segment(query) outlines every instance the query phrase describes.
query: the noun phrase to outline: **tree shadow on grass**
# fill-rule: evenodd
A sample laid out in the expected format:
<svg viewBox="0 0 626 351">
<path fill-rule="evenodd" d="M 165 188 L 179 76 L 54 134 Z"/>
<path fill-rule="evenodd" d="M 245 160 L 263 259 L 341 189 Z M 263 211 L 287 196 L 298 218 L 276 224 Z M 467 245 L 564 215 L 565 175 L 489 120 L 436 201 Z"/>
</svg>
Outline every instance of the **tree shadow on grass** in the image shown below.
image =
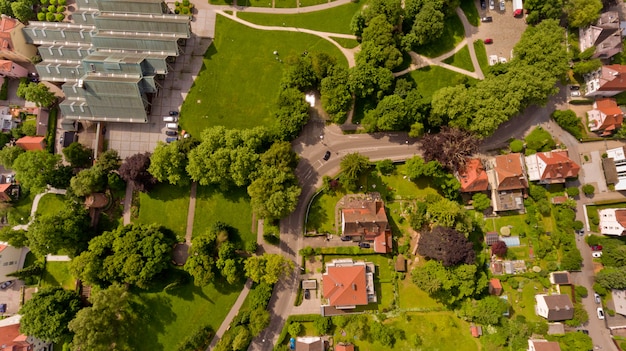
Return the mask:
<svg viewBox="0 0 626 351">
<path fill-rule="evenodd" d="M 306 226 L 307 231 L 314 230 L 318 230 L 328 221 L 329 217 L 322 204 L 320 201 L 314 201 L 310 208 L 307 220 Z"/>
<path fill-rule="evenodd" d="M 171 301 L 164 296 L 160 295 L 152 295 L 144 294 L 133 303 L 134 313 L 137 319 L 129 327 L 130 340 L 135 349 L 163 349 L 163 345 L 157 341 L 157 335 L 164 332 L 166 325 L 171 324 L 176 318 Z"/>
</svg>

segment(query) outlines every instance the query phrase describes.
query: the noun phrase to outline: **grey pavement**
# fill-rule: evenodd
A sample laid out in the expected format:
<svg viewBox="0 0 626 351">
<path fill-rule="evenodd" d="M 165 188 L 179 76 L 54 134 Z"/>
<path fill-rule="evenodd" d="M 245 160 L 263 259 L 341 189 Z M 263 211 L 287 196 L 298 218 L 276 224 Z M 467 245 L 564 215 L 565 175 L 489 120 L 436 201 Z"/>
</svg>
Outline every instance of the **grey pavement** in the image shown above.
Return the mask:
<svg viewBox="0 0 626 351">
<path fill-rule="evenodd" d="M 214 348 L 219 340 L 223 335 L 227 331 L 230 324 L 239 311 L 245 300 L 249 292 L 252 285 L 252 280 L 248 279 L 246 282 L 242 291 L 238 297 L 235 303 L 218 329 L 209 346 L 205 351 L 208 351 Z"/>
<path fill-rule="evenodd" d="M 67 262 L 71 261 L 71 258 L 69 256 L 65 255 L 50 255 L 50 254 L 46 256 L 46 261 L 53 262 Z"/>
<path fill-rule="evenodd" d="M 128 182 L 126 187 L 125 194 L 124 202 L 123 217 L 123 225 L 127 225 L 131 223 L 131 210 L 132 204 L 133 188 L 133 184 L 130 182 Z"/>
<path fill-rule="evenodd" d="M 28 226 L 32 223 L 35 218 L 35 215 L 39 205 L 39 203 L 42 197 L 47 194 L 55 194 L 66 195 L 66 189 L 58 189 L 50 187 L 42 193 L 38 194 L 34 197 L 29 220 L 29 223 L 24 225 L 17 225 L 12 228 L 15 230 L 28 230 Z"/>
</svg>

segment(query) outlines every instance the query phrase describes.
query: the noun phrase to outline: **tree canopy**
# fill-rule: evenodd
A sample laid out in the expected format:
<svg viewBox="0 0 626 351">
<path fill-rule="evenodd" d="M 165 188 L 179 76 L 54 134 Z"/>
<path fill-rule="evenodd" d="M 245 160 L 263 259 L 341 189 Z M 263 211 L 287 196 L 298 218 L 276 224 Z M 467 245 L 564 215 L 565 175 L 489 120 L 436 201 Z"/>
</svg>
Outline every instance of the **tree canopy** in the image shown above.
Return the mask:
<svg viewBox="0 0 626 351">
<path fill-rule="evenodd" d="M 281 255 L 264 253 L 262 256 L 252 256 L 246 259 L 244 268 L 247 277 L 258 283 L 264 282 L 265 283 L 271 285 L 275 284 L 280 278 L 291 273 L 295 267 L 294 262 Z"/>
<path fill-rule="evenodd" d="M 478 151 L 479 139 L 471 133 L 455 128 L 450 128 L 444 127 L 439 133 L 433 134 L 425 134 L 420 141 L 420 145 L 423 151 L 423 156 L 425 161 L 430 161 L 435 160 L 448 170 L 452 172 L 456 172 L 464 168 L 466 160 L 472 155 Z"/>
<path fill-rule="evenodd" d="M 351 153 L 344 156 L 341 161 L 340 164 L 341 173 L 340 180 L 343 186 L 352 191 L 356 190 L 356 187 L 358 179 L 361 174 L 369 169 L 371 165 L 368 158 L 358 153 Z"/>
<path fill-rule="evenodd" d="M 185 185 L 189 184 L 190 180 L 186 170 L 188 162 L 187 154 L 179 147 L 179 141 L 175 141 L 169 144 L 161 142 L 158 143 L 150 158 L 150 165 L 148 168 L 148 172 L 154 176 L 159 182 L 167 182 L 173 185 Z"/>
<path fill-rule="evenodd" d="M 147 171 L 150 166 L 150 153 L 147 152 L 142 154 L 136 154 L 126 158 L 124 162 L 119 169 L 119 173 L 122 179 L 128 183 L 132 183 L 134 188 L 139 191 L 146 192 L 156 183 L 156 179 Z"/>
<path fill-rule="evenodd" d="M 423 256 L 440 261 L 445 267 L 453 266 L 459 264 L 470 264 L 474 263 L 476 256 L 471 242 L 462 234 L 451 228 L 439 226 L 437 226 L 430 231 L 423 232 L 419 239 L 418 248 L 418 253 Z"/>
<path fill-rule="evenodd" d="M 565 10 L 570 26 L 580 28 L 593 24 L 600 16 L 600 11 L 603 6 L 601 0 L 567 0 L 565 6 Z"/>
<path fill-rule="evenodd" d="M 78 204 L 66 203 L 66 206 L 56 213 L 52 214 L 45 214 L 36 216 L 34 220 L 29 226 L 27 233 L 28 243 L 30 250 L 38 256 L 43 257 L 48 254 L 55 254 L 62 252 L 74 257 L 87 248 L 87 244 L 91 238 L 90 223 L 90 218 L 86 210 Z"/>
<path fill-rule="evenodd" d="M 79 295 L 75 292 L 56 287 L 52 288 L 43 288 L 33 295 L 33 297 L 25 302 L 19 312 L 22 316 L 20 323 L 20 332 L 43 340 L 57 343 L 66 338 L 72 336 L 67 325 L 75 316 L 81 307 L 81 301 Z"/>
<path fill-rule="evenodd" d="M 86 167 L 90 165 L 92 159 L 93 151 L 89 148 L 88 148 L 77 142 L 73 142 L 67 147 L 62 150 L 63 154 L 72 167 L 79 168 Z"/>
<path fill-rule="evenodd" d="M 487 276 L 483 271 L 479 271 L 475 265 L 461 265 L 453 267 L 445 267 L 439 262 L 434 260 L 430 260 L 423 265 L 415 268 L 411 271 L 412 280 L 419 288 L 423 290 L 436 300 L 448 306 L 454 306 L 467 298 L 480 295 L 486 288 L 488 284 Z"/>
<path fill-rule="evenodd" d="M 27 80 L 23 79 L 20 83 L 17 91 L 17 95 L 22 98 L 28 101 L 34 102 L 38 107 L 49 107 L 56 101 L 56 97 L 45 84 L 41 83 L 28 82 Z M 17 2 L 13 4 L 21 4 Z M 32 7 L 30 11 L 32 14 Z M 13 8 L 13 9 L 15 13 L 15 8 Z"/>
<path fill-rule="evenodd" d="M 51 176 L 57 168 L 59 168 L 61 164 L 61 155 L 54 155 L 42 150 L 43 151 L 28 151 L 20 154 L 15 159 L 12 166 L 16 173 L 16 180 L 20 182 L 21 186 L 35 193 L 42 192 L 46 188 Z"/>
</svg>

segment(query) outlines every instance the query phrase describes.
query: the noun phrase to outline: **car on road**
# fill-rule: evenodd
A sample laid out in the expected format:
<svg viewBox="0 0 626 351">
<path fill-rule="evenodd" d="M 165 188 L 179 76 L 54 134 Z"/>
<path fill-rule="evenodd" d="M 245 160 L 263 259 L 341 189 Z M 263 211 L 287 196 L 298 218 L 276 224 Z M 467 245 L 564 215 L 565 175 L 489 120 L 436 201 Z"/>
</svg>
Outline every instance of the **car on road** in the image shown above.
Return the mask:
<svg viewBox="0 0 626 351">
<path fill-rule="evenodd" d="M 576 231 L 577 234 L 582 236 L 583 234 L 584 236 L 584 229 L 581 229 Z"/>
<path fill-rule="evenodd" d="M 4 314 L 5 313 L 7 308 L 7 304 L 0 304 L 0 314 Z"/>
<path fill-rule="evenodd" d="M 591 245 L 590 247 L 592 251 L 602 251 L 603 248 L 602 245 Z"/>
<path fill-rule="evenodd" d="M 570 90 L 575 91 L 580 90 L 580 86 L 578 85 L 571 85 L 569 86 Z"/>
<path fill-rule="evenodd" d="M 13 285 L 15 281 L 13 280 L 9 280 L 11 281 L 6 281 L 1 284 L 0 285 L 0 289 L 3 290 L 7 289 L 8 288 Z"/>
<path fill-rule="evenodd" d="M 581 95 L 580 91 L 571 91 L 570 95 L 572 96 L 570 97 L 580 97 Z"/>
<path fill-rule="evenodd" d="M 505 11 L 505 4 L 504 0 L 500 0 L 499 6 L 500 10 L 501 11 Z"/>
<path fill-rule="evenodd" d="M 310 299 L 310 291 L 307 289 L 304 290 L 304 295 L 305 299 L 308 299 L 306 300 Z"/>
<path fill-rule="evenodd" d="M 482 0 L 480 1 L 481 7 L 482 9 L 486 9 L 486 0 Z"/>
<path fill-rule="evenodd" d="M 178 118 L 174 116 L 164 116 L 163 118 L 163 122 L 177 122 L 178 120 Z"/>
<path fill-rule="evenodd" d="M 487 17 L 483 17 L 482 16 L 481 21 L 485 23 L 490 22 L 494 21 L 493 20 L 493 17 L 491 16 L 485 16 Z"/>
<path fill-rule="evenodd" d="M 370 244 L 365 242 L 360 242 L 359 245 L 360 248 L 370 248 Z"/>
<path fill-rule="evenodd" d="M 169 111 L 169 115 L 172 116 L 178 116 L 179 114 L 179 112 L 177 111 L 172 110 L 174 111 Z"/>
<path fill-rule="evenodd" d="M 605 319 L 604 312 L 602 308 L 600 307 L 597 308 L 597 313 L 598 319 L 603 320 Z"/>
<path fill-rule="evenodd" d="M 489 0 L 489 6 L 490 10 L 494 10 L 495 8 L 495 0 Z"/>
<path fill-rule="evenodd" d="M 351 237 L 347 236 L 342 236 L 340 237 L 341 241 L 351 241 Z"/>
<path fill-rule="evenodd" d="M 177 136 L 177 132 L 177 131 L 169 130 L 165 131 L 165 133 L 167 136 L 173 137 Z"/>
<path fill-rule="evenodd" d="M 167 139 L 166 137 L 166 142 L 169 143 L 179 140 L 178 139 L 177 137 L 168 137 Z"/>
<path fill-rule="evenodd" d="M 518 9 L 514 11 L 513 14 L 514 17 L 519 17 L 523 15 L 523 11 L 522 9 Z"/>
<path fill-rule="evenodd" d="M 599 304 L 601 303 L 601 299 L 599 295 L 600 294 L 594 293 L 594 298 L 596 303 Z"/>
<path fill-rule="evenodd" d="M 326 151 L 324 156 L 323 158 L 325 161 L 329 160 L 330 156 L 331 156 L 331 152 L 330 151 Z"/>
<path fill-rule="evenodd" d="M 40 81 L 39 74 L 35 72 L 30 72 L 32 73 L 28 73 L 28 77 L 29 81 L 35 83 L 39 83 Z"/>
<path fill-rule="evenodd" d="M 493 39 L 489 38 L 485 38 L 487 39 L 484 39 L 484 44 L 491 44 L 493 43 Z"/>
</svg>

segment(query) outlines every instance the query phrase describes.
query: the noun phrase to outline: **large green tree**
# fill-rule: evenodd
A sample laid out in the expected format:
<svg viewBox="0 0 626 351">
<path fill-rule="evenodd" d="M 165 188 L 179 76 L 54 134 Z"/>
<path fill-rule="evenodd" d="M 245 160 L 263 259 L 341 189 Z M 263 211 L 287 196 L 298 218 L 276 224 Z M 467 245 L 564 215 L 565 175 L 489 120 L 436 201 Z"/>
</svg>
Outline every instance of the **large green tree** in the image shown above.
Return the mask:
<svg viewBox="0 0 626 351">
<path fill-rule="evenodd" d="M 154 277 L 169 266 L 171 259 L 171 250 L 175 239 L 170 234 L 155 225 L 129 224 L 107 232 L 92 239 L 87 250 L 73 260 L 71 264 L 71 270 L 78 277 L 87 283 L 103 285 L 114 282 L 132 284 L 146 289 Z"/>
<path fill-rule="evenodd" d="M 37 83 L 29 82 L 31 83 L 20 84 L 20 89 L 18 89 L 17 94 L 18 96 L 23 98 L 28 101 L 34 102 L 38 107 L 49 107 L 56 101 L 56 97 L 45 84 L 41 83 Z M 31 14 L 33 9 L 30 9 Z M 15 4 L 20 2 L 16 2 Z"/>
<path fill-rule="evenodd" d="M 80 143 L 76 142 L 72 142 L 68 147 L 62 149 L 63 154 L 72 167 L 79 168 L 86 167 L 90 165 L 92 160 L 93 154 L 93 150 L 84 146 Z"/>
<path fill-rule="evenodd" d="M 81 206 L 77 204 L 66 203 L 66 206 L 56 213 L 52 214 L 45 214 L 36 216 L 34 220 L 29 226 L 27 236 L 30 250 L 38 256 L 42 257 L 48 254 L 65 253 L 72 257 L 76 256 L 86 248 L 91 237 L 90 228 L 90 219 L 86 210 Z"/>
<path fill-rule="evenodd" d="M 280 278 L 291 273 L 295 267 L 294 262 L 281 255 L 264 253 L 262 256 L 252 256 L 246 259 L 244 267 L 247 277 L 258 283 L 264 282 L 265 283 L 271 285 L 275 284 Z"/>
<path fill-rule="evenodd" d="M 107 175 L 97 166 L 80 171 L 77 175 L 71 178 L 70 183 L 70 187 L 73 193 L 78 196 L 86 196 L 95 192 L 99 192 L 104 190 L 107 184 Z"/>
<path fill-rule="evenodd" d="M 57 343 L 72 336 L 68 328 L 68 324 L 75 316 L 81 307 L 81 302 L 80 298 L 76 292 L 55 287 L 53 288 L 44 288 L 35 293 L 32 298 L 26 301 L 19 312 L 22 316 L 20 323 L 20 332 L 43 340 Z"/>
<path fill-rule="evenodd" d="M 131 294 L 121 285 L 114 284 L 106 289 L 94 292 L 90 299 L 92 305 L 79 311 L 76 316 L 69 324 L 69 330 L 75 334 L 71 344 L 71 351 L 89 350 L 94 351 L 110 351 L 114 350 L 125 351 L 133 350 L 129 344 L 130 339 L 133 334 L 132 331 L 136 329 L 139 318 L 133 306 Z"/>
<path fill-rule="evenodd" d="M 356 58 L 358 64 L 368 63 L 378 67 L 383 67 L 389 69 L 393 69 L 402 63 L 402 53 L 396 47 L 396 40 L 394 37 L 394 24 L 388 23 L 384 14 L 380 14 L 372 19 L 369 24 L 364 30 L 362 36 L 362 42 L 361 49 L 357 55 Z"/>
<path fill-rule="evenodd" d="M 459 313 L 463 318 L 469 321 L 484 325 L 495 325 L 500 324 L 500 321 L 504 313 L 508 311 L 509 307 L 508 303 L 503 299 L 497 296 L 488 296 L 479 300 L 468 300 L 463 303 Z"/>
<path fill-rule="evenodd" d="M 579 28 L 587 26 L 594 23 L 599 18 L 601 10 L 603 6 L 601 0 L 567 0 L 566 3 L 565 8 L 570 26 Z"/>
<path fill-rule="evenodd" d="M 449 306 L 455 306 L 467 298 L 479 295 L 486 289 L 488 282 L 486 274 L 482 271 L 479 271 L 475 265 L 461 265 L 453 267 L 445 267 L 439 262 L 434 260 L 430 260 L 423 265 L 415 268 L 412 272 L 412 280 L 418 287 L 426 292 L 433 298 L 440 302 Z"/>
<path fill-rule="evenodd" d="M 348 189 L 352 191 L 356 190 L 356 186 L 358 179 L 361 174 L 369 169 L 371 165 L 368 158 L 356 152 L 345 155 L 340 162 L 341 176 L 340 178 L 343 185 Z"/>
<path fill-rule="evenodd" d="M 53 155 L 45 151 L 29 151 L 20 154 L 14 161 L 12 167 L 16 173 L 16 179 L 20 182 L 21 186 L 35 193 L 45 190 L 51 175 L 60 165 L 61 159 L 61 155 Z"/>
<path fill-rule="evenodd" d="M 186 167 L 188 163 L 187 154 L 180 150 L 178 140 L 169 144 L 161 142 L 158 143 L 150 158 L 150 165 L 147 171 L 151 174 L 160 182 L 168 182 L 173 185 L 185 185 L 189 184 L 189 177 L 186 171 Z"/>
</svg>

